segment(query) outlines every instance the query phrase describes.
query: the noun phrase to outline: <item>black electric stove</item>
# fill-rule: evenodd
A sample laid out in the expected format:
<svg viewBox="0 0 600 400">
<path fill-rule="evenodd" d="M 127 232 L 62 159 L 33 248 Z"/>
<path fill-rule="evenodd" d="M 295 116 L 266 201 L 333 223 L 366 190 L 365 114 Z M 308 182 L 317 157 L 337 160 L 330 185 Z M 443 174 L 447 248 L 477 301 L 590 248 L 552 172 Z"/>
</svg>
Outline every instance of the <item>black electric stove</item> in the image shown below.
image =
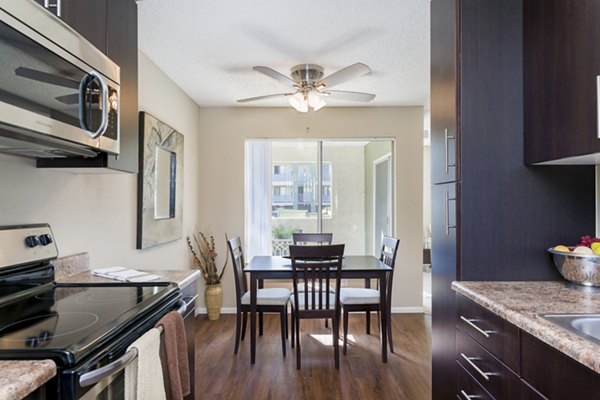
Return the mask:
<svg viewBox="0 0 600 400">
<path fill-rule="evenodd" d="M 122 369 L 127 365 L 122 359 L 128 346 L 145 332 L 153 327 L 162 316 L 178 307 L 181 297 L 178 287 L 173 284 L 132 284 L 116 283 L 112 285 L 57 285 L 54 281 L 54 269 L 50 261 L 58 256 L 58 251 L 49 225 L 30 225 L 14 227 L 0 228 L 0 359 L 51 359 L 58 365 L 58 377 L 50 383 L 50 391 L 56 391 L 58 398 L 73 399 L 88 396 L 90 392 L 97 392 L 100 399 L 109 392 L 113 398 L 120 398 L 115 393 L 121 393 L 123 384 Z M 95 371 L 102 368 L 113 373 L 104 377 Z"/>
</svg>

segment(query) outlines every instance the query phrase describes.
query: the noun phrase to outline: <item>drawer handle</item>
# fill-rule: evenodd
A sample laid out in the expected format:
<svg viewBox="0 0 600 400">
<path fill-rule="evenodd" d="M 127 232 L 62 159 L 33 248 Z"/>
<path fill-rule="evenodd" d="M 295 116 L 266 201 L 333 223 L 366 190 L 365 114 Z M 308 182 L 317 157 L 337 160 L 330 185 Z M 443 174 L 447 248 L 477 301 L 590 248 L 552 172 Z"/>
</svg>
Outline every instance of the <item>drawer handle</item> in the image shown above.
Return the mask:
<svg viewBox="0 0 600 400">
<path fill-rule="evenodd" d="M 460 353 L 461 357 L 478 373 L 487 381 L 491 380 L 490 379 L 489 376 L 494 374 L 493 373 L 487 372 L 482 371 L 472 360 L 477 360 L 477 358 L 471 357 L 467 357 L 464 353 Z"/>
<path fill-rule="evenodd" d="M 460 319 L 467 323 L 470 326 L 483 335 L 484 337 L 489 338 L 491 333 L 495 333 L 492 331 L 487 331 L 483 330 L 472 322 L 474 321 L 478 321 L 473 319 L 468 319 L 463 316 L 460 316 Z"/>
<path fill-rule="evenodd" d="M 460 395 L 456 395 L 459 400 L 468 400 L 480 398 L 480 396 L 476 395 L 468 395 L 464 390 L 460 390 Z"/>
<path fill-rule="evenodd" d="M 449 163 L 449 146 L 448 144 L 449 140 L 454 140 L 456 136 L 450 136 L 448 133 L 448 128 L 444 129 L 444 136 L 445 156 L 445 173 L 448 174 L 449 172 L 449 168 L 452 167 L 456 167 L 456 163 Z"/>
</svg>

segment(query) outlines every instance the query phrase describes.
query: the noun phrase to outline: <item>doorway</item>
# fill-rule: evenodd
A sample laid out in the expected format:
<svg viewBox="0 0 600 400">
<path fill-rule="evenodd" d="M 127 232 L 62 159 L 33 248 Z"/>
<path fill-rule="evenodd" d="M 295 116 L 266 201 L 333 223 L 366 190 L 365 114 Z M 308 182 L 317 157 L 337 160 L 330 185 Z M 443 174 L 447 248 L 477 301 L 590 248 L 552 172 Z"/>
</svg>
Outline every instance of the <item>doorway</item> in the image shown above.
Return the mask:
<svg viewBox="0 0 600 400">
<path fill-rule="evenodd" d="M 392 230 L 391 224 L 392 218 L 391 195 L 392 191 L 391 162 L 391 153 L 381 157 L 373 162 L 373 183 L 373 191 L 374 217 L 373 252 L 375 256 L 379 256 L 379 247 L 384 235 L 391 236 Z"/>
</svg>

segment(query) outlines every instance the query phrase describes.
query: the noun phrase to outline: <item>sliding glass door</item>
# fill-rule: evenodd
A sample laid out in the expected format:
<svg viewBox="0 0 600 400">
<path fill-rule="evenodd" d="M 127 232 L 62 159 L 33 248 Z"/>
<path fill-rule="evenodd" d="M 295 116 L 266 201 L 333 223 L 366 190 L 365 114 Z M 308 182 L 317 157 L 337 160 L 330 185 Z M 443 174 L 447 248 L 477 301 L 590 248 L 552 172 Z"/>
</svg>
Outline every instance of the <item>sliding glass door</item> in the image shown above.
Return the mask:
<svg viewBox="0 0 600 400">
<path fill-rule="evenodd" d="M 393 233 L 392 202 L 393 189 L 392 168 L 392 140 L 338 140 L 318 141 L 296 140 L 249 140 L 246 144 L 246 234 L 249 257 L 260 254 L 287 255 L 293 232 L 333 232 L 334 243 L 346 243 L 345 254 L 378 254 L 381 235 Z"/>
</svg>

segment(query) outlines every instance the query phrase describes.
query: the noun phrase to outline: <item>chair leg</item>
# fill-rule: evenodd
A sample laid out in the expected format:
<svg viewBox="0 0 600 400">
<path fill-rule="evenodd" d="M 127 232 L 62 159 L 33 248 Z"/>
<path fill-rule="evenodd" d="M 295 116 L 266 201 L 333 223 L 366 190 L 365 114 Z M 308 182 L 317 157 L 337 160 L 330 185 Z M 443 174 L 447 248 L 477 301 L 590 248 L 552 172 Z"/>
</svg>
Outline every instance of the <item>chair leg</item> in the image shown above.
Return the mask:
<svg viewBox="0 0 600 400">
<path fill-rule="evenodd" d="M 333 337 L 334 350 L 335 364 L 335 368 L 339 370 L 339 317 L 335 317 L 332 322 L 333 328 L 333 333 L 332 331 Z"/>
<path fill-rule="evenodd" d="M 370 333 L 370 312 L 368 311 L 366 311 L 366 334 L 369 335 Z"/>
<path fill-rule="evenodd" d="M 247 312 L 243 312 L 242 326 L 241 335 L 241 340 L 244 340 L 246 330 L 247 322 Z"/>
<path fill-rule="evenodd" d="M 284 311 L 285 315 L 285 334 L 286 340 L 287 340 L 289 336 L 288 321 L 288 307 L 286 303 Z"/>
<path fill-rule="evenodd" d="M 285 338 L 286 329 L 285 327 L 287 318 L 286 317 L 286 312 L 282 309 L 280 312 L 280 322 L 282 349 L 283 355 L 285 358 L 286 354 L 286 336 Z"/>
<path fill-rule="evenodd" d="M 263 334 L 263 312 L 260 312 L 259 315 L 259 336 L 262 336 Z"/>
<path fill-rule="evenodd" d="M 291 311 L 291 347 L 294 348 L 295 346 L 295 322 L 294 309 L 292 306 Z"/>
<path fill-rule="evenodd" d="M 343 354 L 346 355 L 347 353 L 347 344 L 348 324 L 348 319 L 349 315 L 348 311 L 345 307 L 343 313 Z"/>
<path fill-rule="evenodd" d="M 328 319 L 325 319 L 325 328 L 328 328 Z"/>
<path fill-rule="evenodd" d="M 296 358 L 297 370 L 301 370 L 301 357 L 300 336 L 300 331 L 299 327 L 300 323 L 299 319 L 297 319 L 295 324 L 296 332 L 295 330 L 296 338 Z"/>
<path fill-rule="evenodd" d="M 237 354 L 239 349 L 241 330 L 241 312 L 237 312 L 236 315 L 236 324 L 235 343 L 234 354 Z"/>
<path fill-rule="evenodd" d="M 392 326 L 391 311 L 388 311 L 387 316 L 387 324 L 388 336 L 389 348 L 391 353 L 394 353 L 393 341 L 392 336 Z"/>
</svg>

